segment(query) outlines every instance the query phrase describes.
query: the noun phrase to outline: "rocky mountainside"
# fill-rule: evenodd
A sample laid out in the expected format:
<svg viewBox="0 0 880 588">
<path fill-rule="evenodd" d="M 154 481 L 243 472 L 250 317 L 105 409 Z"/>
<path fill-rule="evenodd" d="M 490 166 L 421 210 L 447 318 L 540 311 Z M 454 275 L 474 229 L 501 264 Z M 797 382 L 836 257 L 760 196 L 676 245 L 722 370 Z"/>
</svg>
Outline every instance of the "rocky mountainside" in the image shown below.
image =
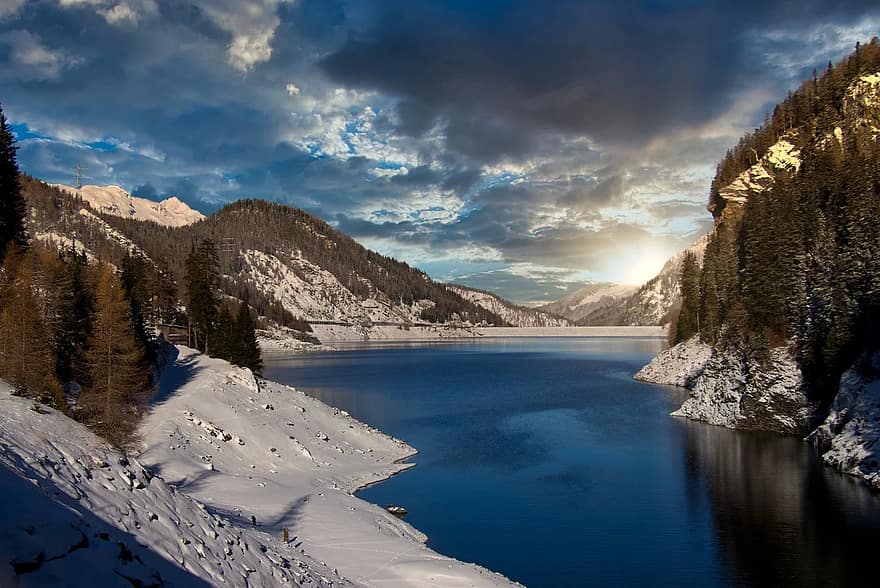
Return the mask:
<svg viewBox="0 0 880 588">
<path fill-rule="evenodd" d="M 93 210 L 110 215 L 144 221 L 152 221 L 164 226 L 181 226 L 194 223 L 206 218 L 203 214 L 193 209 L 176 197 L 170 197 L 158 202 L 139 197 L 133 196 L 118 186 L 106 186 L 84 185 L 79 188 L 72 187 L 61 184 L 54 184 L 53 186 L 76 197 L 89 204 Z"/>
<path fill-rule="evenodd" d="M 448 289 L 479 306 L 486 309 L 500 317 L 512 326 L 521 327 L 562 327 L 573 326 L 573 321 L 553 314 L 547 311 L 521 306 L 508 301 L 493 293 L 460 285 L 448 285 Z"/>
<path fill-rule="evenodd" d="M 618 325 L 637 326 L 665 325 L 670 322 L 671 313 L 675 312 L 681 301 L 681 294 L 679 288 L 679 277 L 684 256 L 688 252 L 692 253 L 701 261 L 710 235 L 704 235 L 687 248 L 668 259 L 657 275 L 625 296 L 611 298 L 606 303 L 598 305 L 578 320 L 578 324 L 586 326 Z"/>
<path fill-rule="evenodd" d="M 878 351 L 880 347 L 880 226 L 874 221 L 880 214 L 880 47 L 876 38 L 845 59 L 807 81 L 776 108 L 771 119 L 744 138 L 721 161 L 710 189 L 709 209 L 714 216 L 714 228 L 705 247 L 698 289 L 687 302 L 690 324 L 697 324 L 697 334 L 654 359 L 636 377 L 647 381 L 689 387 L 692 397 L 674 414 L 727 427 L 809 435 L 826 463 L 880 486 L 880 448 L 876 447 L 880 409 L 877 399 Z"/>
<path fill-rule="evenodd" d="M 164 223 L 141 220 L 144 211 L 135 200 L 135 214 L 112 214 L 93 208 L 88 200 L 26 176 L 22 178 L 24 196 L 32 212 L 29 216 L 31 234 L 37 239 L 61 245 L 70 245 L 118 265 L 128 252 L 135 252 L 169 273 L 178 284 L 182 284 L 185 256 L 204 239 L 213 239 L 218 251 L 223 295 L 248 302 L 263 317 L 278 325 L 305 330 L 304 322 L 333 322 L 362 329 L 379 324 L 401 325 L 448 323 L 507 325 L 504 320 L 492 312 L 465 299 L 412 267 L 367 249 L 319 219 L 297 208 L 256 200 L 241 200 L 196 223 L 175 225 L 166 218 Z M 106 207 L 108 199 L 98 200 Z M 120 195 L 111 188 L 107 193 Z"/>
<path fill-rule="evenodd" d="M 632 285 L 599 282 L 588 284 L 572 293 L 558 300 L 539 307 L 540 311 L 564 317 L 575 323 L 589 325 L 583 320 L 595 312 L 599 312 L 603 309 L 616 307 L 619 302 L 633 294 L 637 287 Z M 594 323 L 600 325 L 618 325 L 618 323 L 610 322 Z"/>
</svg>

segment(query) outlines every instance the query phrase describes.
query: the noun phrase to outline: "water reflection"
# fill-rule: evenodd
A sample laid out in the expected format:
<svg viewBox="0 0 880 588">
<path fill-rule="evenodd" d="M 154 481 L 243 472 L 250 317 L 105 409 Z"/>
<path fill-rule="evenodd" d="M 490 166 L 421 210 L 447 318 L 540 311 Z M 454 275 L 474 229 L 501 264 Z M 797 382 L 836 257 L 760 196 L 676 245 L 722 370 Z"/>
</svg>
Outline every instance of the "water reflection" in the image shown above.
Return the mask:
<svg viewBox="0 0 880 588">
<path fill-rule="evenodd" d="M 811 454 L 811 448 L 798 439 L 757 433 L 738 432 L 682 420 L 685 439 L 684 454 L 689 494 L 695 496 L 708 489 L 721 554 L 738 583 L 754 586 L 846 586 L 871 585 L 865 581 L 871 573 L 872 559 L 880 550 L 880 498 L 857 481 L 826 468 Z"/>
</svg>

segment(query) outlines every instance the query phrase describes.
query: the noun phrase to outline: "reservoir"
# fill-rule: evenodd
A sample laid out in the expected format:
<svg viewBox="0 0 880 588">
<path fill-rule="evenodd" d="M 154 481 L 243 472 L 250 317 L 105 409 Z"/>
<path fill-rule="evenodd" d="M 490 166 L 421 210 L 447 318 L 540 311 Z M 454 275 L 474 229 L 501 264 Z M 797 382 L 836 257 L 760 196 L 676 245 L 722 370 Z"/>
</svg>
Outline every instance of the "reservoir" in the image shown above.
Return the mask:
<svg viewBox="0 0 880 588">
<path fill-rule="evenodd" d="M 661 338 L 542 338 L 410 344 L 355 344 L 334 352 L 266 356 L 265 376 L 292 385 L 415 447 L 420 453 L 411 459 L 418 466 L 357 494 L 372 503 L 401 505 L 408 510 L 407 521 L 429 536 L 429 547 L 458 559 L 478 563 L 531 587 L 591 586 L 851 586 L 871 584 L 873 558 L 880 552 L 880 496 L 856 480 L 822 466 L 811 447 L 797 438 L 733 431 L 668 416 L 686 398 L 686 391 L 636 382 L 630 377 L 663 348 Z"/>
</svg>

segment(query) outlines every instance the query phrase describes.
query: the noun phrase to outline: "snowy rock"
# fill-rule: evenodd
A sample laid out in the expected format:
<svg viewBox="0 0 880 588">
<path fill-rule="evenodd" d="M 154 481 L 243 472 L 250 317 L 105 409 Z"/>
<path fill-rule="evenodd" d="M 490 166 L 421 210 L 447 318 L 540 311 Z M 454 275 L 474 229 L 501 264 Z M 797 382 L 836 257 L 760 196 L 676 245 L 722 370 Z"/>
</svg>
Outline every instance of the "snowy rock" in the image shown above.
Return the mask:
<svg viewBox="0 0 880 588">
<path fill-rule="evenodd" d="M 660 353 L 647 365 L 634 375 L 634 379 L 651 383 L 691 388 L 702 373 L 712 353 L 710 346 L 700 341 L 699 336 L 695 336 L 689 340 L 681 343 Z"/>
<path fill-rule="evenodd" d="M 876 488 L 880 489 L 880 379 L 865 373 L 870 370 L 876 374 L 880 364 L 880 355 L 873 357 L 869 370 L 853 367 L 846 371 L 841 379 L 839 391 L 833 403 L 828 416 L 821 426 L 809 438 L 818 446 L 824 462 L 846 473 L 860 477 Z"/>
</svg>

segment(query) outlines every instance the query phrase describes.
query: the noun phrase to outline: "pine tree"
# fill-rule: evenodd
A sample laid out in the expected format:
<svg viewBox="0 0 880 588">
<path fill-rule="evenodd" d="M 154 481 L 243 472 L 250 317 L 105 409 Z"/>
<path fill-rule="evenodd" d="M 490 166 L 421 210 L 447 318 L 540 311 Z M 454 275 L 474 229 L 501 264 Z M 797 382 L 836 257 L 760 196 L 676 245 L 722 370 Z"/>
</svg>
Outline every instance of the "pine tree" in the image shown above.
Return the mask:
<svg viewBox="0 0 880 588">
<path fill-rule="evenodd" d="M 107 266 L 102 271 L 97 288 L 94 325 L 86 356 L 90 375 L 90 385 L 82 391 L 79 402 L 82 418 L 97 432 L 113 443 L 123 447 L 129 442 L 136 423 L 139 408 L 144 398 L 149 380 L 147 371 L 143 367 L 144 353 L 133 333 L 129 320 L 129 304 L 123 287 L 112 268 Z"/>
<path fill-rule="evenodd" d="M 219 306 L 215 292 L 217 286 L 219 269 L 218 255 L 212 239 L 205 239 L 197 249 L 193 249 L 186 260 L 187 313 L 194 346 L 201 351 L 208 352 L 208 339 L 215 326 Z"/>
<path fill-rule="evenodd" d="M 215 328 L 212 330 L 209 343 L 212 356 L 232 362 L 237 342 L 235 338 L 236 333 L 235 324 L 231 315 L 226 306 L 222 306 L 219 310 Z"/>
<path fill-rule="evenodd" d="M 129 252 L 123 260 L 120 269 L 120 279 L 129 302 L 129 316 L 134 335 L 144 349 L 148 359 L 152 359 L 155 343 L 148 325 L 148 319 L 152 314 L 152 296 L 148 282 L 148 262 L 142 255 Z"/>
<path fill-rule="evenodd" d="M 676 324 L 676 330 L 675 343 L 681 342 L 689 339 L 699 331 L 700 327 L 699 321 L 700 299 L 700 265 L 694 252 L 688 251 L 683 256 L 680 278 L 680 289 L 682 297 L 681 309 Z"/>
<path fill-rule="evenodd" d="M 33 259 L 31 253 L 23 252 L 14 241 L 8 249 L 2 270 L 3 281 L 0 285 L 0 294 L 3 304 L 0 314 L 0 374 L 21 393 L 59 407 L 63 407 L 63 394 L 54 373 L 54 357 L 50 346 L 48 330 L 40 317 L 38 302 L 33 285 Z"/>
<path fill-rule="evenodd" d="M 232 355 L 231 361 L 237 365 L 249 368 L 256 375 L 262 374 L 262 365 L 260 349 L 256 338 L 254 322 L 246 300 L 240 306 L 236 320 L 234 325 Z"/>
<path fill-rule="evenodd" d="M 0 106 L 0 259 L 1 261 L 9 243 L 14 242 L 23 247 L 27 246 L 27 237 L 25 225 L 25 205 L 21 192 L 21 186 L 19 178 L 19 170 L 16 158 L 16 149 L 14 135 Z"/>
</svg>

